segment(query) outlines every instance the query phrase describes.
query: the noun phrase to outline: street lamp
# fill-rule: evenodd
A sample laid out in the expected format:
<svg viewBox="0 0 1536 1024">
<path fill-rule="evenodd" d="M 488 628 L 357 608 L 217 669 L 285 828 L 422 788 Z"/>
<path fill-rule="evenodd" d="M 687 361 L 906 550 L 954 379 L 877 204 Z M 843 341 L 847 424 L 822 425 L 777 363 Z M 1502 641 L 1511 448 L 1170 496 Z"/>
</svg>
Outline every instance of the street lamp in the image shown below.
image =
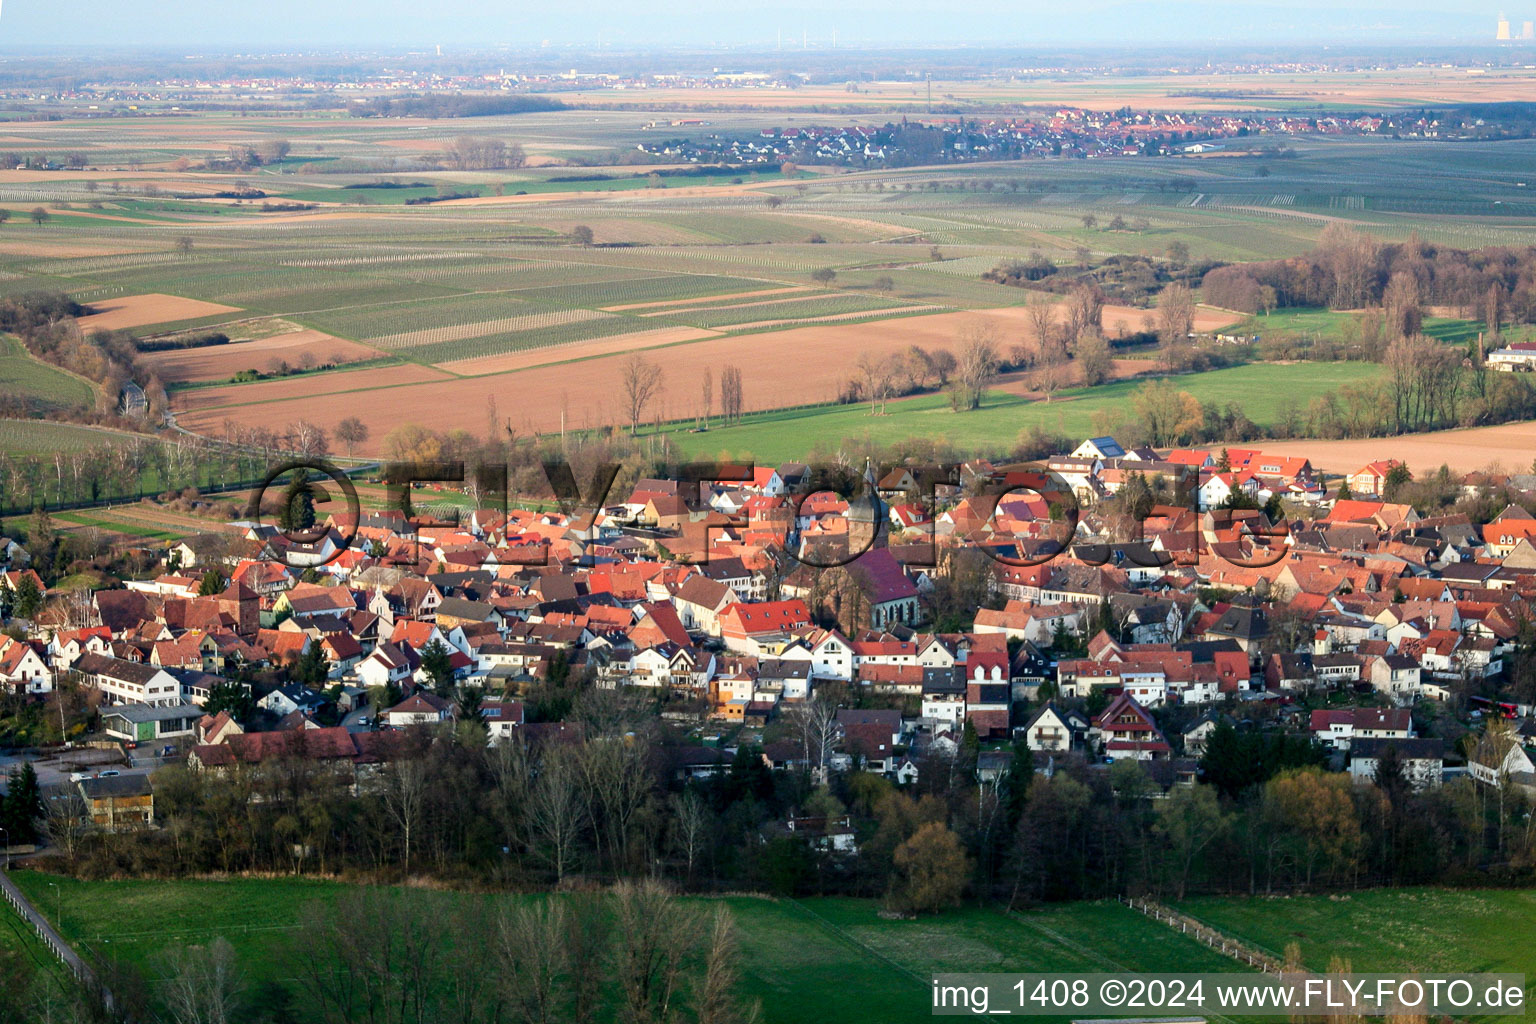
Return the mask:
<svg viewBox="0 0 1536 1024">
<path fill-rule="evenodd" d="M 10 868 L 10 847 L 8 830 L 0 825 L 0 834 L 4 834 L 5 838 L 5 870 L 8 872 Z"/>
<path fill-rule="evenodd" d="M 62 936 L 62 891 L 57 883 L 49 882 L 48 885 L 56 890 L 56 927 Z"/>
</svg>

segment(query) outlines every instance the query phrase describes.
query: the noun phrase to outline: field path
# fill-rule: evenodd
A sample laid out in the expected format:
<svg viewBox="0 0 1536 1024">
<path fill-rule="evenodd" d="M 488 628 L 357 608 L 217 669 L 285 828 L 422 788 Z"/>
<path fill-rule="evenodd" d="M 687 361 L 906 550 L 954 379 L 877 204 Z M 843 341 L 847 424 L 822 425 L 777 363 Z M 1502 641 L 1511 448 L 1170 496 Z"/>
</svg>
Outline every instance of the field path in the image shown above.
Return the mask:
<svg viewBox="0 0 1536 1024">
<path fill-rule="evenodd" d="M 882 952 L 851 935 L 808 907 L 798 900 L 791 898 L 785 902 L 802 912 L 838 940 L 855 948 L 864 953 L 877 959 L 901 973 L 912 978 L 920 985 L 926 988 L 930 983 L 930 978 L 903 965 Z"/>
<path fill-rule="evenodd" d="M 1011 919 L 1026 927 L 1036 931 L 1065 947 L 1092 961 L 1098 962 L 1115 971 L 1129 974 L 1134 973 L 1130 968 L 1103 953 L 1086 947 L 1044 924 L 1030 919 L 1009 907 L 998 903 L 999 908 Z M 1211 1019 L 1223 1021 L 1227 1024 L 1236 1024 L 1230 1018 L 1213 1012 L 1206 1015 Z"/>
</svg>

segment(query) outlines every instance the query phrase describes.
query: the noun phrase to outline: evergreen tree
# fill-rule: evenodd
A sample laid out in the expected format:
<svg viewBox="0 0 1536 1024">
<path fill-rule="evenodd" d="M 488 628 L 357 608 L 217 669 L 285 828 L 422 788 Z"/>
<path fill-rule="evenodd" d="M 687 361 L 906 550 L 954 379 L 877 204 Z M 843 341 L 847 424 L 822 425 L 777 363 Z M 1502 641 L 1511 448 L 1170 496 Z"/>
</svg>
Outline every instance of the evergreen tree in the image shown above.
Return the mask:
<svg viewBox="0 0 1536 1024">
<path fill-rule="evenodd" d="M 440 640 L 434 638 L 421 651 L 421 667 L 430 680 L 433 691 L 440 696 L 446 696 L 451 692 L 453 672 L 448 646 Z"/>
<path fill-rule="evenodd" d="M 329 664 L 319 642 L 312 642 L 307 649 L 293 664 L 290 675 L 293 680 L 314 687 L 321 687 L 327 681 L 329 674 Z"/>
<path fill-rule="evenodd" d="M 284 492 L 277 518 L 277 526 L 287 534 L 311 529 L 315 523 L 315 516 L 313 498 L 314 494 L 312 486 L 305 473 L 298 473 L 290 482 Z"/>
<path fill-rule="evenodd" d="M 13 846 L 34 844 L 38 838 L 37 825 L 44 811 L 39 782 L 31 763 L 24 763 L 21 767 L 12 771 L 9 777 L 8 793 L 0 804 L 0 826 L 5 829 L 8 843 Z"/>
<path fill-rule="evenodd" d="M 255 706 L 253 697 L 248 687 L 242 683 L 233 681 L 223 681 L 212 687 L 203 705 L 203 712 L 207 715 L 214 715 L 226 710 L 237 722 L 244 723 L 254 714 Z"/>
<path fill-rule="evenodd" d="M 199 583 L 198 596 L 216 596 L 224 591 L 225 587 L 223 576 L 216 570 L 210 569 L 203 573 Z"/>
<path fill-rule="evenodd" d="M 488 728 L 481 714 L 484 697 L 484 688 L 480 686 L 459 686 L 456 693 L 459 712 L 459 721 L 469 723 L 483 730 Z"/>
<path fill-rule="evenodd" d="M 1377 758 L 1373 781 L 1387 796 L 1395 808 L 1400 806 L 1410 787 L 1405 771 L 1405 764 L 1395 743 L 1388 743 Z"/>
<path fill-rule="evenodd" d="M 56 538 L 56 534 L 51 520 L 51 516 L 46 507 L 39 505 L 34 508 L 28 532 L 28 542 L 34 549 L 33 553 L 35 558 L 38 548 L 45 549 L 50 548 Z"/>
<path fill-rule="evenodd" d="M 43 603 L 43 595 L 31 573 L 21 575 L 16 588 L 13 606 L 13 613 L 24 618 L 32 618 L 41 610 Z"/>
</svg>

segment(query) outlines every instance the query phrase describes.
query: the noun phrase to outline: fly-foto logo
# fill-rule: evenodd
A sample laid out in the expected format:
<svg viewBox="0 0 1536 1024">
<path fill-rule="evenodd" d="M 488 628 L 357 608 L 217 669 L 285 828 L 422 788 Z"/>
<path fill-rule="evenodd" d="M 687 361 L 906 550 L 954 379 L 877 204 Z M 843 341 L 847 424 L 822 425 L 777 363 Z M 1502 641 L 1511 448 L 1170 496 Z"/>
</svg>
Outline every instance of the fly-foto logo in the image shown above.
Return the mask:
<svg viewBox="0 0 1536 1024">
<path fill-rule="evenodd" d="M 1114 538 L 1078 537 L 1084 514 L 1073 484 L 1047 468 L 966 478 L 962 463 L 902 467 L 906 499 L 932 511 L 947 503 L 951 510 L 963 502 L 967 515 L 951 519 L 951 535 L 981 540 L 972 546 L 1000 565 L 1031 569 L 1068 555 L 1088 565 L 1114 564 L 1149 570 L 1194 566 L 1205 553 L 1250 570 L 1273 566 L 1285 557 L 1289 530 L 1284 520 L 1272 524 L 1262 511 L 1200 510 L 1196 491 L 1185 488 L 1176 503 L 1160 505 L 1138 519 L 1120 510 Z M 286 461 L 268 472 L 253 494 L 248 514 L 277 560 L 294 568 L 317 567 L 333 561 L 354 545 L 362 515 L 356 486 L 346 473 L 321 458 Z M 862 474 L 842 462 L 809 464 L 794 491 L 783 495 L 784 511 L 773 545 L 814 569 L 849 565 L 889 534 L 891 506 L 876 481 L 886 478 L 871 465 Z M 380 472 L 395 525 L 414 547 L 396 554 L 414 563 L 420 554 L 411 490 L 424 484 L 470 490 L 478 508 L 506 516 L 512 507 L 509 467 L 503 463 L 387 462 Z M 704 560 L 713 548 L 712 540 L 733 527 L 729 515 L 714 523 L 707 521 L 708 496 L 722 488 L 751 487 L 758 467 L 752 462 L 697 462 L 674 465 L 664 472 L 691 517 L 702 523 Z M 608 507 L 620 464 L 597 463 L 582 488 L 572 465 L 562 458 L 541 462 L 547 493 L 567 520 L 591 528 Z M 831 498 L 845 518 L 857 517 L 867 526 L 833 545 L 812 543 L 807 525 L 818 501 Z M 903 561 L 911 566 L 938 566 L 940 533 L 931 518 L 904 546 Z M 1153 520 L 1184 524 L 1158 547 L 1145 541 L 1146 525 Z M 459 526 L 461 508 L 454 505 L 433 508 L 433 523 Z M 1000 527 L 1022 521 L 1022 534 Z"/>
</svg>

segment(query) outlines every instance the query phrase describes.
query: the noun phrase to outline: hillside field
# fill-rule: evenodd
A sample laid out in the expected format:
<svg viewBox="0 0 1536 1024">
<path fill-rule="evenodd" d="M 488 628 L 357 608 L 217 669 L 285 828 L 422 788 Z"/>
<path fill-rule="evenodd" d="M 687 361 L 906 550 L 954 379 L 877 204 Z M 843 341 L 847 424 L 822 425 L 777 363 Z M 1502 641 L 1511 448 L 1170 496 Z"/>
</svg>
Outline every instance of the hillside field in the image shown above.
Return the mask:
<svg viewBox="0 0 1536 1024">
<path fill-rule="evenodd" d="M 868 404 L 831 405 L 749 414 L 740 424 L 706 431 L 670 430 L 672 440 L 684 457 L 706 458 L 724 452 L 773 464 L 804 459 L 813 449 L 831 450 L 844 440 L 882 445 L 915 437 L 946 441 L 960 450 L 1010 449 L 1020 432 L 1033 424 L 1065 437 L 1091 436 L 1095 414 L 1128 412 L 1131 395 L 1144 381 L 1120 380 L 1093 388 L 1061 391 L 1049 402 L 1000 390 L 990 391 L 981 409 L 960 414 L 952 411 L 946 394 L 928 395 L 889 402 L 884 415 L 870 415 Z M 1170 378 L 1176 387 L 1203 401 L 1235 404 L 1259 425 L 1273 421 L 1287 401 L 1304 408 L 1314 398 L 1341 385 L 1373 378 L 1382 371 L 1374 363 L 1266 364 L 1260 363 Z"/>
</svg>

